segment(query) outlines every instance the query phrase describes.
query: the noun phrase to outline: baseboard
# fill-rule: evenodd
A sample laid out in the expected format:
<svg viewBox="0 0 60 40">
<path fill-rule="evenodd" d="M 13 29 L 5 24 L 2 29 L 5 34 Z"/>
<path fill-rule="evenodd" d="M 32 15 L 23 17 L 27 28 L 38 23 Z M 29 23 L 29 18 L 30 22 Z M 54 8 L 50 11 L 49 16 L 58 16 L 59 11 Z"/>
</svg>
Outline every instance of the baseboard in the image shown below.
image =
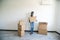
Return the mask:
<svg viewBox="0 0 60 40">
<path fill-rule="evenodd" d="M 0 31 L 19 31 L 17 30 L 12 30 L 0 29 Z M 56 33 L 60 35 L 60 33 L 59 33 L 55 31 L 49 31 L 47 32 L 52 32 Z M 25 32 L 30 32 L 30 30 L 25 30 Z M 36 29 L 34 32 L 38 32 Z"/>
<path fill-rule="evenodd" d="M 50 32 L 55 32 L 56 34 L 56 31 L 47 31 Z"/>
<path fill-rule="evenodd" d="M 12 30 L 0 29 L 0 31 L 19 31 L 17 30 Z M 30 30 L 25 30 L 26 32 L 30 32 Z M 57 32 L 55 31 L 47 31 L 50 32 Z M 36 30 L 34 30 L 34 32 L 39 32 Z"/>
<path fill-rule="evenodd" d="M 12 30 L 0 29 L 0 31 L 19 31 L 17 30 Z M 25 30 L 25 32 L 30 32 L 30 30 Z M 39 32 L 35 30 L 34 32 Z"/>
<path fill-rule="evenodd" d="M 58 33 L 57 31 L 56 33 L 60 35 L 59 31 Z"/>
<path fill-rule="evenodd" d="M 30 32 L 30 30 L 25 30 L 26 32 Z M 56 31 L 47 31 L 50 32 L 55 32 L 56 34 Z M 36 30 L 34 30 L 34 32 L 39 32 Z"/>
<path fill-rule="evenodd" d="M 4 29 L 0 29 L 0 31 L 19 31 L 17 30 L 10 30 L 6 29 L 8 30 Z"/>
<path fill-rule="evenodd" d="M 30 30 L 25 30 L 25 32 L 30 32 Z M 34 30 L 34 32 L 39 32 L 36 30 Z"/>
</svg>

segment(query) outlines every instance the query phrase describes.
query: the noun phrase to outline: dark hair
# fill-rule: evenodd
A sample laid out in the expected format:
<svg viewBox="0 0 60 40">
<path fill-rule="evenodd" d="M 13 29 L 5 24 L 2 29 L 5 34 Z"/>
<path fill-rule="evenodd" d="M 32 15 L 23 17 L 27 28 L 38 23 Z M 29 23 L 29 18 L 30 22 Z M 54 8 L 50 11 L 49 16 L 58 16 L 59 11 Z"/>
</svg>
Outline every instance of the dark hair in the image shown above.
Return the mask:
<svg viewBox="0 0 60 40">
<path fill-rule="evenodd" d="M 33 10 L 31 13 L 31 18 L 33 16 L 34 12 Z"/>
</svg>

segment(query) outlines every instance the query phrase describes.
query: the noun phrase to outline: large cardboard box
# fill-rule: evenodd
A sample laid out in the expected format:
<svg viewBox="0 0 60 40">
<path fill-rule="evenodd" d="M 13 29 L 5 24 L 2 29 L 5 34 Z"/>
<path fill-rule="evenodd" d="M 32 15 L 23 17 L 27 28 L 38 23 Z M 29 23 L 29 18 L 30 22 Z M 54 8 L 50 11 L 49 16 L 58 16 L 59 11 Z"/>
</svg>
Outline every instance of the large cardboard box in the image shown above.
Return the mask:
<svg viewBox="0 0 60 40">
<path fill-rule="evenodd" d="M 47 25 L 43 24 L 39 24 L 39 29 L 47 29 Z"/>
<path fill-rule="evenodd" d="M 45 22 L 39 22 L 38 31 L 39 34 L 47 34 L 47 23 Z"/>
<path fill-rule="evenodd" d="M 47 30 L 41 30 L 37 32 L 40 34 L 47 34 Z"/>
</svg>

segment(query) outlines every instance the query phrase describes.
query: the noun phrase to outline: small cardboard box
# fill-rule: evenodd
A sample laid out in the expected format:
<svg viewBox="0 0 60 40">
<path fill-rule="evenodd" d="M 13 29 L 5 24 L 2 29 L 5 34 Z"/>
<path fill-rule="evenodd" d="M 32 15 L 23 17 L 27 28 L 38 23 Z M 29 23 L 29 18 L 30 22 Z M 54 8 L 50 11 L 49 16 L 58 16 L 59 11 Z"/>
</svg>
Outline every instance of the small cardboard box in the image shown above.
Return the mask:
<svg viewBox="0 0 60 40">
<path fill-rule="evenodd" d="M 20 20 L 18 24 L 20 25 L 24 25 L 24 21 L 22 20 Z"/>
<path fill-rule="evenodd" d="M 23 35 L 24 37 L 25 32 L 23 31 L 18 31 L 18 35 L 22 37 Z"/>
<path fill-rule="evenodd" d="M 32 17 L 29 18 L 30 22 L 32 22 L 36 21 L 36 16 Z"/>
<path fill-rule="evenodd" d="M 18 30 L 24 31 L 25 30 L 25 26 L 22 26 L 18 27 Z"/>
</svg>

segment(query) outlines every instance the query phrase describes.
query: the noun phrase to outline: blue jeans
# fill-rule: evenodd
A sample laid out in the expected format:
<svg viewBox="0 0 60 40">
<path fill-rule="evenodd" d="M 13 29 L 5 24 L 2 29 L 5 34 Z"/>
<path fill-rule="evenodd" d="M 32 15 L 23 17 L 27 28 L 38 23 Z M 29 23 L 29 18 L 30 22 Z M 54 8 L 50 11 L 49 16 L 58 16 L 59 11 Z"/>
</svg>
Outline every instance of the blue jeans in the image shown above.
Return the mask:
<svg viewBox="0 0 60 40">
<path fill-rule="evenodd" d="M 33 33 L 34 26 L 34 22 L 30 22 L 31 29 L 31 33 Z"/>
</svg>

